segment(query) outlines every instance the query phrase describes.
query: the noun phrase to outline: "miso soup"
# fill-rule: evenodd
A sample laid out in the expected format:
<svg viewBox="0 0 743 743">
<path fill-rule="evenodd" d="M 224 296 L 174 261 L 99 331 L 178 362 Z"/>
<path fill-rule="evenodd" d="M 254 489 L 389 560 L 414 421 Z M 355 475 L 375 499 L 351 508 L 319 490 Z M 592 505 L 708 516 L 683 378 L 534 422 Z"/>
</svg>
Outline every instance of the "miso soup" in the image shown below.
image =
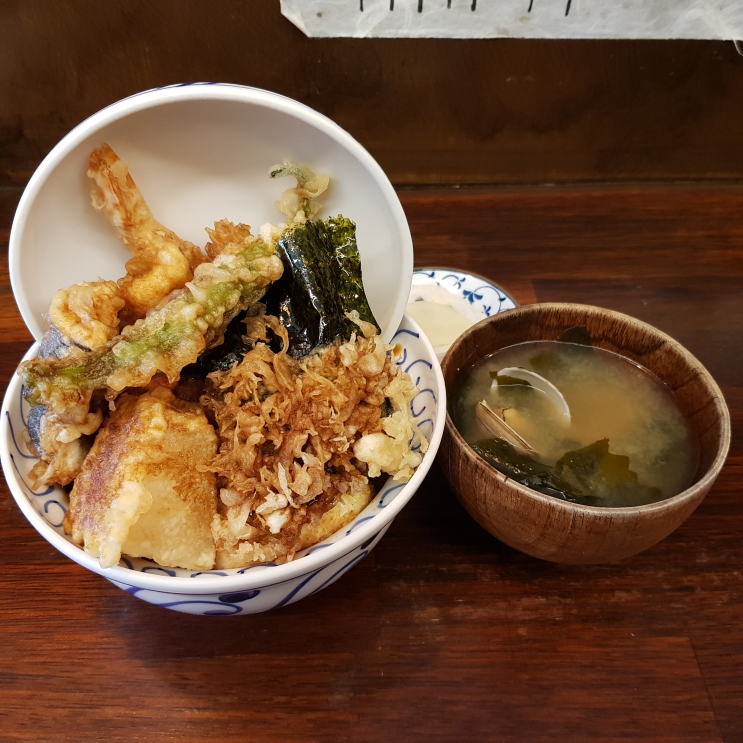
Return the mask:
<svg viewBox="0 0 743 743">
<path fill-rule="evenodd" d="M 669 388 L 641 366 L 617 354 L 594 347 L 556 341 L 538 341 L 506 347 L 459 374 L 450 399 L 450 414 L 461 435 L 482 457 L 513 479 L 541 492 L 588 505 L 611 507 L 635 506 L 659 501 L 680 493 L 692 484 L 698 461 L 698 445 Z M 492 422 L 493 414 L 506 423 L 506 438 Z M 507 437 L 510 430 L 517 434 L 516 440 Z"/>
</svg>

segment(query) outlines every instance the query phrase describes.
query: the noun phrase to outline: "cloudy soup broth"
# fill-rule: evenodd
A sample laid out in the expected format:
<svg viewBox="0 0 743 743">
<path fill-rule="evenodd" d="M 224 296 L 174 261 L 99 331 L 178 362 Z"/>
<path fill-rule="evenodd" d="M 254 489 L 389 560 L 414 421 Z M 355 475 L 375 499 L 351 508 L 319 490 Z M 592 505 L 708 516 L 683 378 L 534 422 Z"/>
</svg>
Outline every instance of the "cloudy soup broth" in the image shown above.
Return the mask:
<svg viewBox="0 0 743 743">
<path fill-rule="evenodd" d="M 698 445 L 669 388 L 644 368 L 617 354 L 594 347 L 556 341 L 538 341 L 503 348 L 458 376 L 450 409 L 455 425 L 463 437 L 483 458 L 514 479 L 541 492 L 575 502 L 602 507 L 630 507 L 660 501 L 684 491 L 692 482 L 698 462 Z M 494 414 L 521 437 L 522 444 L 503 436 L 491 421 Z"/>
</svg>

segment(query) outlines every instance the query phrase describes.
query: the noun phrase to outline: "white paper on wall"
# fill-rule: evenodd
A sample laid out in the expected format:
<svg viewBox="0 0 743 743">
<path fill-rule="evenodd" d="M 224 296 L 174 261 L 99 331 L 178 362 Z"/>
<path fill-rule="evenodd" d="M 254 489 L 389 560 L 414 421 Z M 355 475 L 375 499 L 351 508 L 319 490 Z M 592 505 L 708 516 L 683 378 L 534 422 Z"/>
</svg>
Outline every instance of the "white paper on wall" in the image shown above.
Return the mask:
<svg viewBox="0 0 743 743">
<path fill-rule="evenodd" d="M 743 0 L 281 0 L 281 12 L 309 37 L 399 37 L 478 38 L 512 37 L 519 38 L 567 38 L 722 39 L 726 40 L 743 39 Z"/>
</svg>

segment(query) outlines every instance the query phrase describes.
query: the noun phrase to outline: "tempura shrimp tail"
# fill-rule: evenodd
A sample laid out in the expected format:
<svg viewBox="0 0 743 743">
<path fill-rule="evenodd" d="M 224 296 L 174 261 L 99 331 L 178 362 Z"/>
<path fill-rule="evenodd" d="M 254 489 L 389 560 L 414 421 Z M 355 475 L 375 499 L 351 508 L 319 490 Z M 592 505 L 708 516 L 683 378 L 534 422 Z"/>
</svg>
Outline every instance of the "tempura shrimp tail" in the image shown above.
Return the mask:
<svg viewBox="0 0 743 743">
<path fill-rule="evenodd" d="M 123 316 L 128 323 L 141 318 L 174 290 L 183 288 L 193 277 L 193 269 L 208 258 L 199 247 L 181 238 L 156 220 L 130 173 L 128 164 L 117 155 L 109 145 L 103 144 L 91 153 L 88 174 L 92 181 L 92 204 L 98 210 L 104 212 L 133 256 L 126 266 L 128 275 L 118 281 L 126 306 Z"/>
</svg>

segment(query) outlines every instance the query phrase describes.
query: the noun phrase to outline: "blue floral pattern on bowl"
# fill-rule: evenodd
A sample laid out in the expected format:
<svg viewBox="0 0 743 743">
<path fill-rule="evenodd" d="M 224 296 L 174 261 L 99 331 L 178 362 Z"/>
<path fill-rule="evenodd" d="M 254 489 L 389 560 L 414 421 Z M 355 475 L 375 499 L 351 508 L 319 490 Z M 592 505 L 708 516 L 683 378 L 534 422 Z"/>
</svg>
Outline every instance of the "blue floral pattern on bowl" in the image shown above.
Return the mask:
<svg viewBox="0 0 743 743">
<path fill-rule="evenodd" d="M 313 594 L 337 580 L 368 554 L 386 532 L 395 516 L 415 491 L 428 470 L 438 448 L 444 425 L 445 395 L 441 371 L 430 346 L 413 319 L 406 315 L 391 343 L 400 345 L 403 351 L 396 361 L 418 386 L 420 392 L 410 405 L 419 427 L 431 446 L 410 483 L 401 483 L 389 478 L 369 505 L 349 524 L 324 541 L 296 554 L 293 562 L 285 565 L 266 564 L 239 569 L 196 571 L 160 566 L 150 560 L 124 557 L 116 568 L 103 569 L 64 533 L 63 519 L 70 500 L 62 487 L 34 488 L 28 475 L 37 459 L 27 451 L 23 438 L 28 419 L 29 406 L 23 399 L 22 385 L 17 375 L 10 383 L 3 405 L 0 426 L 0 455 L 6 479 L 17 503 L 30 522 L 44 538 L 73 560 L 101 575 L 132 595 L 151 603 L 185 613 L 208 615 L 230 615 L 259 612 L 283 606 Z M 33 357 L 38 349 L 35 344 L 26 356 Z"/>
<path fill-rule="evenodd" d="M 413 286 L 429 284 L 441 286 L 468 302 L 475 309 L 481 314 L 482 319 L 499 313 L 517 307 L 516 301 L 501 288 L 495 284 L 482 277 L 454 269 L 436 268 L 422 268 L 414 271 L 412 280 Z"/>
</svg>

